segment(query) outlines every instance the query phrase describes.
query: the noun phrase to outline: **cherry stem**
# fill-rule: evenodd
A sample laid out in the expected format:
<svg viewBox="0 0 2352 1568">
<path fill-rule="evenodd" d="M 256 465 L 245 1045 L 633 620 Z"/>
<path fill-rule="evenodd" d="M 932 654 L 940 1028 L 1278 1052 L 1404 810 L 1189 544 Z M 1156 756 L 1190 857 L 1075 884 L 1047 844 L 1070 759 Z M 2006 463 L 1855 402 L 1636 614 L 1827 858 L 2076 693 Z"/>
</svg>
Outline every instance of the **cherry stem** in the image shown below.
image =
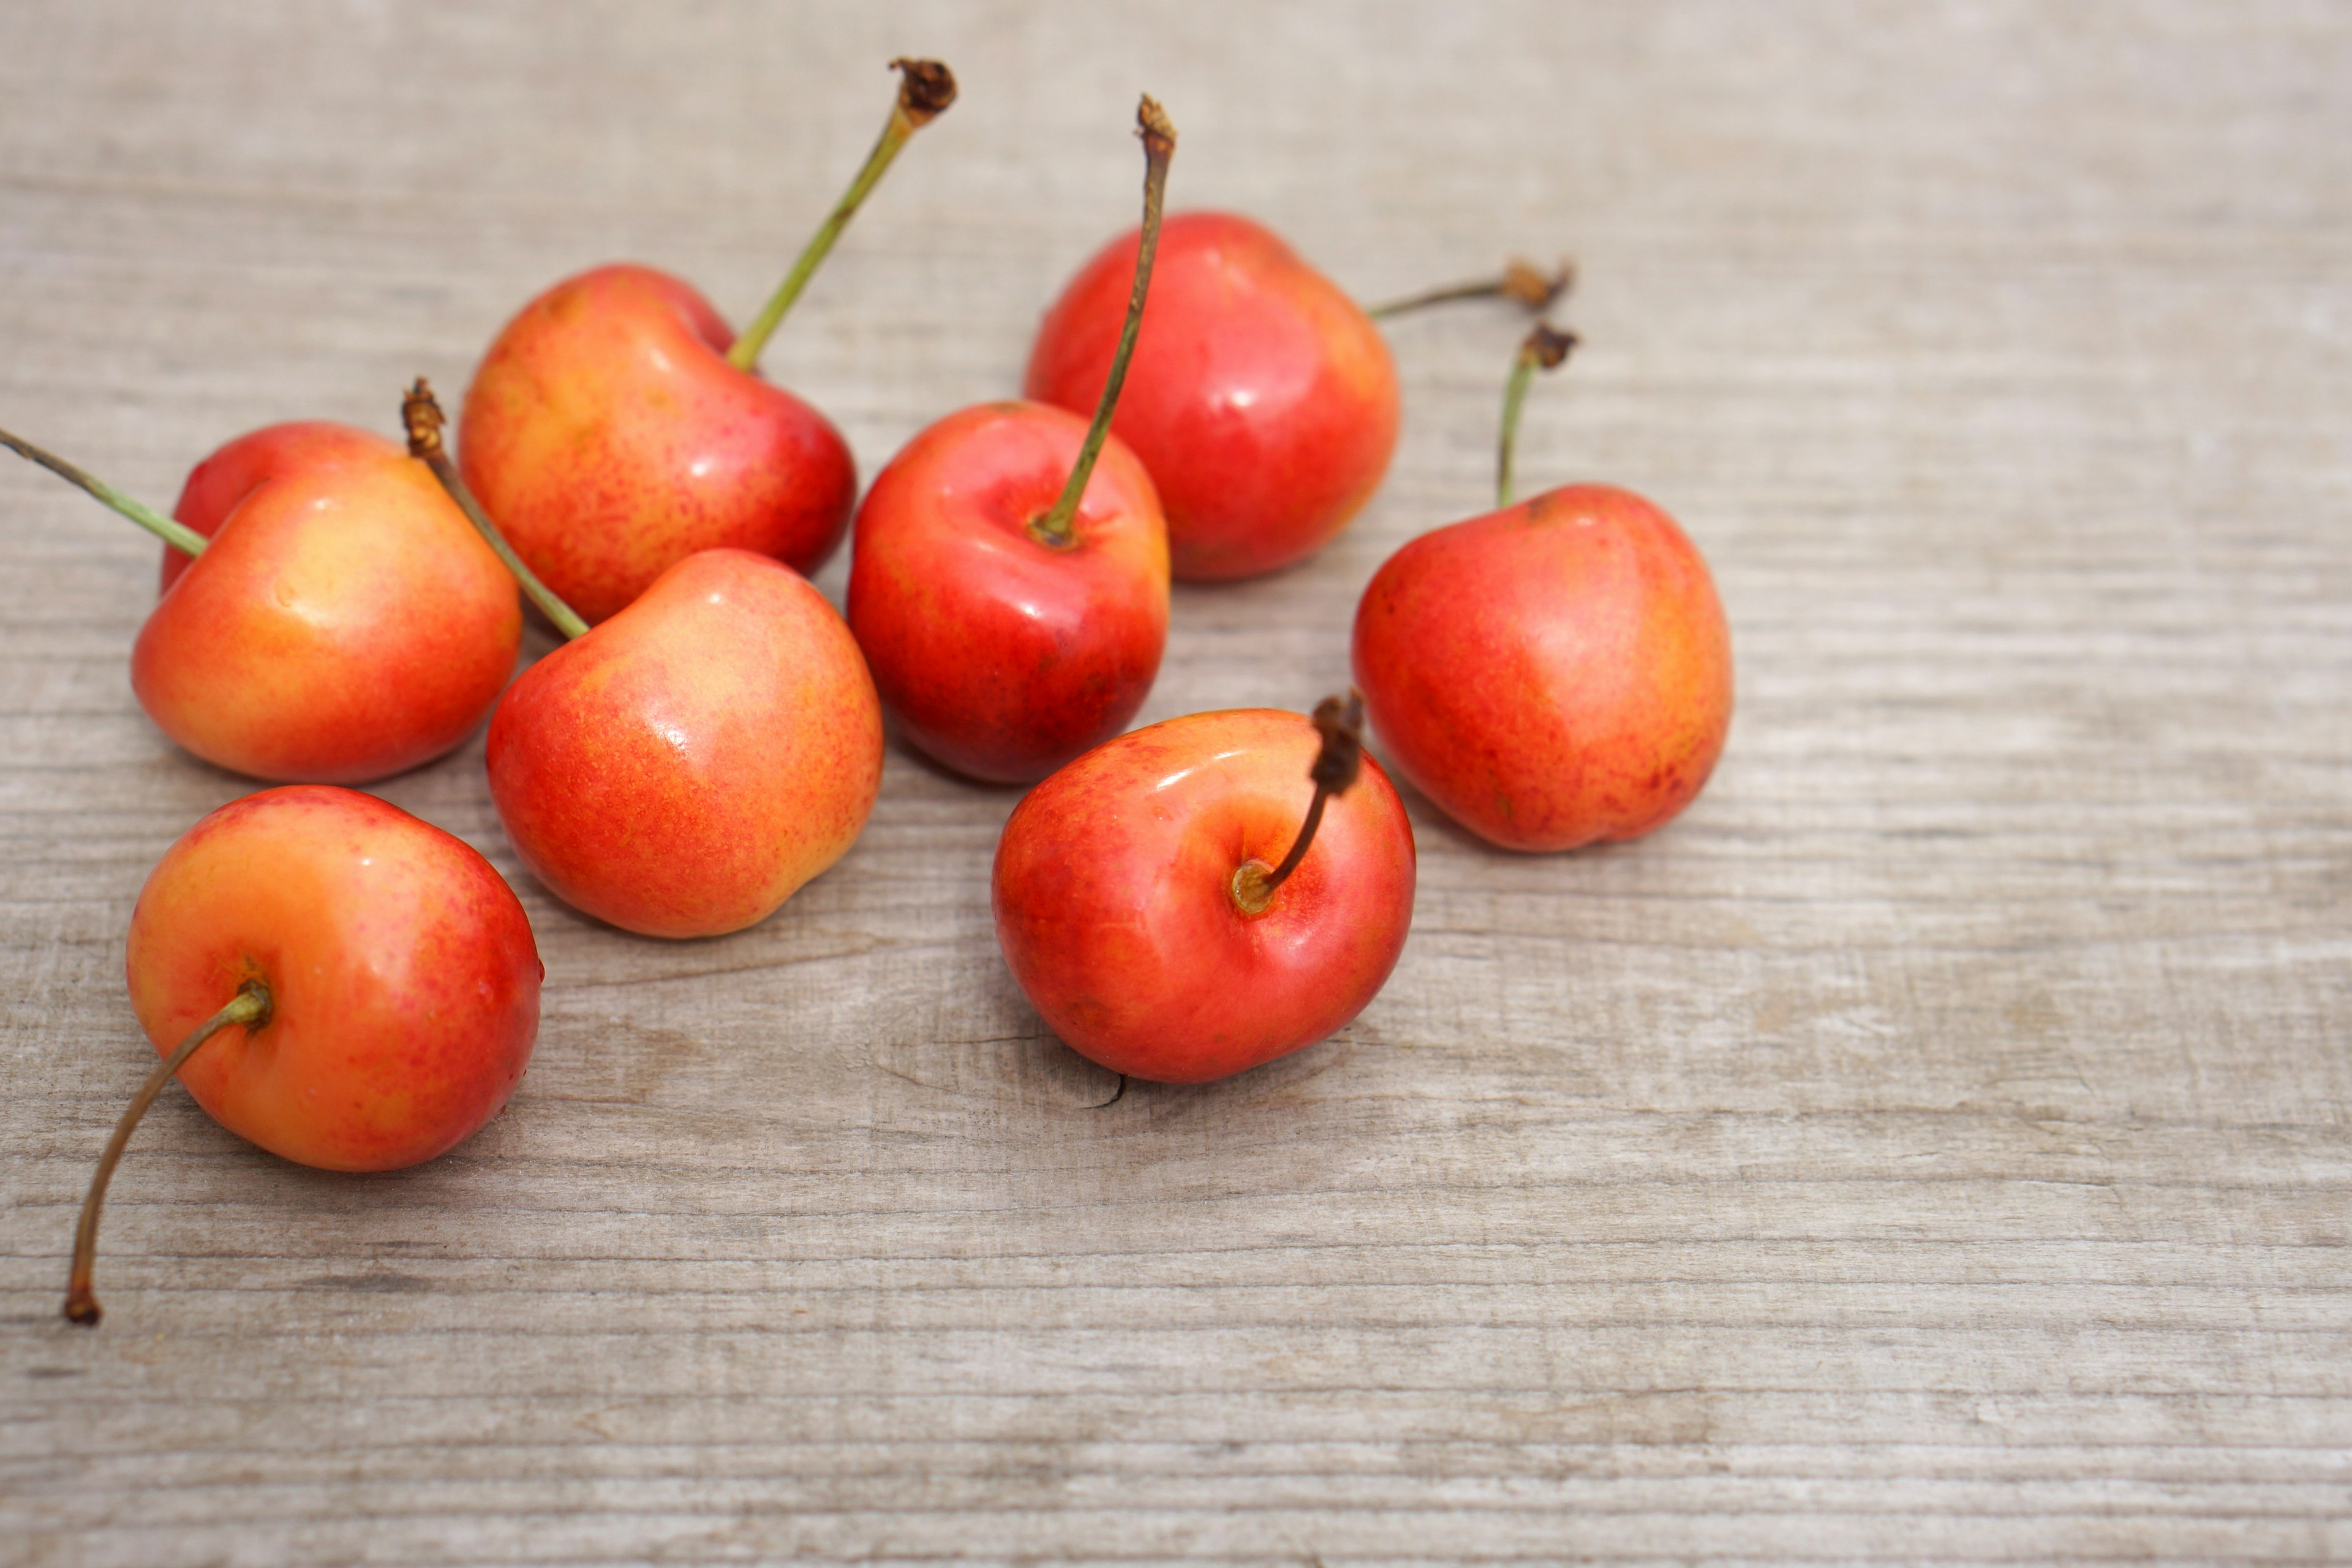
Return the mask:
<svg viewBox="0 0 2352 1568">
<path fill-rule="evenodd" d="M 98 1229 L 104 1198 L 112 1174 L 132 1134 L 152 1102 L 199 1047 L 225 1028 L 240 1024 L 254 1031 L 268 1024 L 274 1002 L 267 984 L 255 977 L 245 982 L 230 1002 L 184 1038 L 178 1047 L 155 1068 L 125 1110 L 101 1156 L 79 1216 L 64 1317 L 80 1326 L 96 1328 L 104 1315 L 91 1284 Z"/>
<path fill-rule="evenodd" d="M 423 461 L 533 602 L 565 637 L 573 639 L 589 630 L 588 624 L 545 584 L 519 556 L 489 517 L 446 455 L 441 434 L 446 420 L 428 383 L 420 376 L 404 398 L 402 410 L 411 457 Z"/>
<path fill-rule="evenodd" d="M 1497 510 L 1511 506 L 1514 497 L 1514 463 L 1518 423 L 1528 389 L 1536 369 L 1554 369 L 1563 363 L 1580 341 L 1574 333 L 1556 329 L 1540 321 L 1518 349 L 1506 389 L 1498 450 Z"/>
<path fill-rule="evenodd" d="M 941 62 L 901 58 L 889 64 L 903 74 L 891 115 L 862 168 L 753 322 L 729 350 L 726 357 L 737 369 L 751 371 L 772 337 L 865 200 L 913 133 L 952 105 L 958 91 L 952 72 Z"/>
<path fill-rule="evenodd" d="M 1328 696 L 1318 704 L 1311 717 L 1323 742 L 1308 773 L 1316 787 L 1307 813 L 1286 857 L 1271 872 L 1255 858 L 1244 862 L 1234 874 L 1230 890 L 1234 902 L 1245 914 L 1260 914 L 1268 905 L 1275 891 L 1301 864 L 1318 831 L 1328 800 L 1349 789 L 1360 774 L 1364 715 L 1361 693 L 1352 689 L 1344 696 Z"/>
<path fill-rule="evenodd" d="M 1141 325 L 1157 247 L 1168 167 L 1176 145 L 1177 132 L 1160 104 L 1148 94 L 1140 98 L 1137 119 L 1147 163 L 1144 187 L 1144 211 L 1129 303 L 1122 330 L 1094 416 L 1071 472 L 1053 509 L 1029 524 L 1029 532 L 1042 543 L 1066 548 L 1074 542 L 1076 517 L 1086 489 L 1108 436 Z"/>
<path fill-rule="evenodd" d="M 1 428 L 0 442 L 24 458 L 60 476 L 160 538 L 163 542 L 192 557 L 203 553 L 208 543 L 207 538 L 185 524 L 160 513 L 76 466 Z"/>
<path fill-rule="evenodd" d="M 1525 258 L 1512 258 L 1499 277 L 1466 281 L 1398 299 L 1367 310 L 1368 316 L 1379 321 L 1440 304 L 1477 299 L 1500 298 L 1517 303 L 1530 312 L 1540 314 L 1571 288 L 1575 278 L 1574 261 L 1564 258 L 1549 275 Z"/>
</svg>

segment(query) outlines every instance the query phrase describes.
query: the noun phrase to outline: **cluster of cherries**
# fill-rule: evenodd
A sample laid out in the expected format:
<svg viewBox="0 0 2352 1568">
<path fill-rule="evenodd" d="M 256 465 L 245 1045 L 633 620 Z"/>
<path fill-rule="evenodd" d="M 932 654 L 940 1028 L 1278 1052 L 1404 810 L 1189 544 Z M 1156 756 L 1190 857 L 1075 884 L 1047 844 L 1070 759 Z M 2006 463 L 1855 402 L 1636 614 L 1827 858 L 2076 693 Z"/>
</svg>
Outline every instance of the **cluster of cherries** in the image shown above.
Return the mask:
<svg viewBox="0 0 2352 1568">
<path fill-rule="evenodd" d="M 1514 850 L 1553 850 L 1649 832 L 1697 794 L 1722 747 L 1732 699 L 1727 631 L 1704 563 L 1669 517 L 1627 491 L 1579 485 L 1511 504 L 1511 433 L 1532 372 L 1564 359 L 1573 339 L 1539 324 L 1507 381 L 1498 510 L 1422 535 L 1381 567 L 1358 609 L 1352 691 L 1307 715 L 1262 710 L 1198 713 L 1123 734 L 1158 673 L 1171 581 L 1247 578 L 1311 556 L 1370 498 L 1390 459 L 1400 416 L 1396 374 L 1370 314 L 1248 219 L 1160 211 L 1176 132 L 1149 97 L 1138 111 L 1147 165 L 1143 224 L 1089 260 L 1043 320 L 1022 399 L 963 409 L 918 434 L 858 501 L 851 453 L 822 414 L 756 374 L 759 353 L 898 148 L 954 99 L 953 77 L 936 62 L 901 61 L 898 100 L 869 160 L 760 317 L 740 338 L 688 284 L 640 266 L 601 267 L 529 303 L 492 343 L 463 402 L 457 463 L 444 454 L 441 411 L 421 381 L 403 405 L 408 447 L 337 424 L 280 424 L 233 440 L 194 468 L 170 519 L 3 431 L 2 439 L 163 536 L 163 593 L 131 654 L 132 689 L 156 724 L 189 752 L 237 773 L 284 783 L 211 813 L 170 848 L 140 893 L 127 941 L 131 1000 L 162 1061 L 114 1131 L 80 1216 L 67 1316 L 99 1321 L 89 1274 L 103 1191 L 140 1114 L 175 1074 L 222 1125 L 287 1158 L 329 1170 L 388 1170 L 437 1156 L 497 1114 L 523 1073 L 537 1030 L 542 969 L 521 904 L 490 865 L 460 840 L 352 788 L 446 753 L 488 716 L 488 789 L 520 860 L 561 900 L 628 931 L 679 939 L 753 925 L 847 851 L 877 799 L 887 708 L 908 743 L 973 779 L 1035 785 L 1009 817 L 994 859 L 994 923 L 1011 972 L 1050 1027 L 1115 1071 L 1178 1083 L 1224 1077 L 1327 1037 L 1370 1002 L 1400 956 L 1413 906 L 1415 845 L 1398 794 L 1361 745 L 1368 718 L 1387 761 L 1471 832 Z M 1503 279 L 1400 302 L 1503 293 L 1542 311 L 1566 285 L 1517 263 Z M 522 629 L 517 583 L 570 640 L 511 681 Z M 846 620 L 810 584 L 856 512 Z"/>
</svg>

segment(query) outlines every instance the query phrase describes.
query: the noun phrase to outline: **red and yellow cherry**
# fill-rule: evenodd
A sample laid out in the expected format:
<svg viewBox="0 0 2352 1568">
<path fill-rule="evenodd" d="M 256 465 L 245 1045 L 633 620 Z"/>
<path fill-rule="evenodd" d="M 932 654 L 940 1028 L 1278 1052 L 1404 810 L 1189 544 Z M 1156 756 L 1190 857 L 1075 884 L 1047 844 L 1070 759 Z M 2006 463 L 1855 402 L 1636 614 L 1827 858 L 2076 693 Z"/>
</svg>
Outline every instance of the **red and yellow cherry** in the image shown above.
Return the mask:
<svg viewBox="0 0 2352 1568">
<path fill-rule="evenodd" d="M 1511 453 L 1518 405 L 1534 367 L 1559 363 L 1572 340 L 1540 326 L 1519 355 L 1507 396 L 1498 510 L 1425 533 L 1399 550 L 1376 574 L 1360 601 L 1352 639 L 1354 669 L 1382 756 L 1452 817 L 1486 840 L 1508 848 L 1542 852 L 1640 837 L 1670 821 L 1699 793 L 1721 753 L 1734 696 L 1728 629 L 1705 561 L 1670 516 L 1635 494 L 1601 485 L 1569 485 L 1511 505 Z"/>
<path fill-rule="evenodd" d="M 501 820 L 523 863 L 556 895 L 588 914 L 640 934 L 677 938 L 720 934 L 756 923 L 848 850 L 869 815 L 878 789 L 884 742 L 879 702 L 855 641 L 838 614 L 800 574 L 765 555 L 732 550 L 700 552 L 676 564 L 624 611 L 542 658 L 516 681 L 493 714 L 488 742 L 488 784 Z"/>
<path fill-rule="evenodd" d="M 321 1169 L 374 1173 L 415 1164 L 453 1148 L 500 1110 L 523 1074 L 537 1032 L 542 969 L 522 906 L 494 868 L 465 843 L 381 800 L 343 788 L 294 785 L 243 797 L 204 817 L 169 849 L 148 878 L 131 913 L 126 964 L 131 1005 L 162 1061 L 126 1112 L 103 1155 L 80 1217 L 66 1315 L 93 1326 L 101 1315 L 89 1284 L 98 1222 L 110 1174 L 142 1114 L 175 1074 L 207 1114 L 229 1131 L 286 1159 Z"/>
<path fill-rule="evenodd" d="M 514 582 L 428 472 L 387 440 L 341 426 L 305 424 L 268 427 L 230 442 L 192 472 L 180 503 L 183 521 L 169 520 L 68 464 L 0 431 L 0 441 L 67 478 L 165 540 L 164 592 L 134 643 L 131 682 L 142 706 L 172 740 L 207 762 L 266 780 L 357 784 L 406 771 L 453 749 L 482 721 L 512 671 L 522 627 Z"/>
<path fill-rule="evenodd" d="M 990 782 L 1034 782 L 1123 729 L 1146 699 L 1164 650 L 1170 605 L 1166 526 L 1150 477 L 1108 429 L 1150 286 L 1152 245 L 1175 132 L 1148 96 L 1138 111 L 1147 154 L 1144 241 L 1132 273 L 1124 333 L 1090 427 L 1065 410 L 1038 403 L 1003 402 L 961 410 L 923 430 L 884 470 L 857 512 L 847 616 L 882 696 L 911 742 L 950 768 Z"/>
<path fill-rule="evenodd" d="M 997 937 L 1013 977 L 1049 1026 L 1071 1047 L 1111 1070 L 1161 1082 L 1201 1082 L 1234 1074 L 1322 1039 L 1351 1020 L 1378 993 L 1398 959 L 1411 921 L 1416 870 L 1412 833 L 1392 785 L 1359 748 L 1360 714 L 1333 698 L 1314 717 L 1262 709 L 1195 714 L 1130 731 L 1082 756 L 1030 792 L 1006 823 L 993 866 L 992 900 Z"/>
<path fill-rule="evenodd" d="M 487 755 L 491 796 L 523 862 L 557 895 L 586 913 L 642 934 L 678 938 L 721 934 L 758 922 L 845 853 L 862 828 L 878 791 L 883 742 L 880 704 L 855 641 L 837 612 L 798 573 L 763 554 L 730 550 L 698 552 L 672 567 L 620 613 L 592 629 L 515 556 L 442 448 L 443 414 L 421 379 L 402 405 L 411 447 L 570 641 L 535 664 L 509 690 L 491 720 Z"/>
<path fill-rule="evenodd" d="M 1400 402 L 1396 373 L 1381 334 L 1363 310 L 1271 232 L 1244 216 L 1207 212 L 1172 216 L 1160 235 L 1153 307 L 1113 427 L 1150 472 L 1167 514 L 1172 574 L 1179 579 L 1213 581 L 1255 576 L 1302 559 L 1326 545 L 1367 502 L 1383 477 L 1397 438 Z M 1076 412 L 1091 408 L 1102 393 L 1120 334 L 1126 287 L 1136 262 L 1138 234 L 1114 240 L 1082 268 L 1044 318 L 1025 374 L 1025 395 Z"/>
<path fill-rule="evenodd" d="M 839 433 L 815 408 L 756 374 L 758 354 L 884 169 L 915 131 L 953 101 L 953 77 L 937 62 L 899 60 L 902 80 L 891 117 L 866 165 L 755 323 L 740 338 L 689 284 L 640 265 L 604 266 L 562 282 L 527 305 L 494 341 L 464 399 L 458 433 L 462 476 L 516 550 L 554 592 L 593 624 L 617 613 L 669 567 L 698 549 L 754 550 L 812 574 L 837 547 L 856 495 L 854 459 Z"/>
</svg>

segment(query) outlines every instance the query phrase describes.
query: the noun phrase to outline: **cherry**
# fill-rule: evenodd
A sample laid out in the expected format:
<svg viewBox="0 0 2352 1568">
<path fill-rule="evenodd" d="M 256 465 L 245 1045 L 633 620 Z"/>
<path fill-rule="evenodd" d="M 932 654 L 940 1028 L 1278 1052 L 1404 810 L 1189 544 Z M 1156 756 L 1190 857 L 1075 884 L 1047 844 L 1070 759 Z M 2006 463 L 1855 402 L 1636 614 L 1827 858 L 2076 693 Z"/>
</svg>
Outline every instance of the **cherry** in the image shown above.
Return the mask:
<svg viewBox="0 0 2352 1568">
<path fill-rule="evenodd" d="M 1169 595 L 1167 530 L 1150 478 L 1109 427 L 1151 285 L 1153 249 L 1175 130 L 1148 95 L 1137 116 L 1147 159 L 1142 239 L 1131 275 L 1124 328 L 1090 425 L 1044 403 L 1003 402 L 965 409 L 927 427 L 883 470 L 857 513 L 847 616 L 882 696 L 912 743 L 958 772 L 996 782 L 1034 782 L 1125 727 L 1147 697 L 1166 645 Z"/>
<path fill-rule="evenodd" d="M 524 570 L 524 586 L 572 638 L 519 677 L 493 712 L 486 751 L 490 791 L 505 829 L 525 864 L 554 894 L 588 914 L 644 935 L 683 937 L 719 934 L 758 922 L 843 855 L 860 832 L 877 795 L 884 743 L 879 702 L 854 639 L 839 615 L 803 576 L 771 557 L 740 550 L 705 550 L 678 561 L 623 610 L 591 629 Z M 413 448 L 490 538 L 498 533 L 440 450 L 441 412 L 421 380 L 404 406 Z"/>
<path fill-rule="evenodd" d="M 112 1173 L 142 1114 L 175 1075 L 215 1122 L 275 1154 L 316 1168 L 359 1172 L 399 1169 L 445 1153 L 499 1111 L 525 1071 L 537 1030 L 542 969 L 524 910 L 497 871 L 464 842 L 378 799 L 343 788 L 292 785 L 246 796 L 212 812 L 175 842 L 149 876 L 131 913 L 126 967 L 132 1006 L 162 1060 L 125 1112 L 99 1163 L 78 1226 L 66 1316 L 93 1327 L 102 1315 L 90 1283 L 99 1219 Z"/>
<path fill-rule="evenodd" d="M 1377 490 L 1394 448 L 1401 410 L 1396 372 L 1375 320 L 1447 301 L 1496 295 L 1539 312 L 1570 285 L 1569 266 L 1551 276 L 1515 260 L 1500 278 L 1452 286 L 1365 310 L 1265 226 L 1240 216 L 1202 211 L 1169 217 L 1160 238 L 1158 298 L 1113 428 L 1150 472 L 1166 511 L 1173 576 L 1216 582 L 1263 574 L 1311 555 L 1336 536 Z M 1136 262 L 1139 235 L 1116 238 L 1079 269 L 1042 321 L 1026 372 L 1024 395 L 1078 413 L 1092 406 L 1103 390 L 1120 332 L 1122 289 Z"/>
<path fill-rule="evenodd" d="M 1731 718 L 1732 668 L 1728 629 L 1705 561 L 1667 513 L 1626 490 L 1591 484 L 1561 487 L 1513 505 L 1513 457 L 1518 412 L 1533 371 L 1559 364 L 1575 340 L 1539 324 L 1520 350 L 1507 387 L 1498 463 L 1498 510 L 1422 534 L 1387 560 L 1366 588 L 1355 621 L 1352 661 L 1383 756 L 1451 816 L 1475 834 L 1508 849 L 1553 850 L 1643 836 L 1672 819 L 1699 793 L 1719 756 Z"/>
<path fill-rule="evenodd" d="M 993 864 L 992 901 L 998 941 L 1016 982 L 1052 1029 L 1079 1053 L 1118 1072 L 1164 1082 L 1202 1082 L 1241 1071 L 1323 1038 L 1352 1019 L 1380 990 L 1399 957 L 1411 921 L 1416 862 L 1412 829 L 1391 784 L 1360 750 L 1360 703 L 1333 697 L 1313 717 L 1261 709 L 1195 714 L 1123 734 L 1077 759 L 1031 791 L 1007 821 Z M 1302 816 L 1302 783 L 1314 784 Z"/>
<path fill-rule="evenodd" d="M 521 633 L 514 583 L 425 471 L 382 437 L 334 424 L 273 426 L 231 441 L 191 472 L 174 521 L 23 439 L 0 431 L 0 442 L 66 478 L 166 542 L 162 595 L 133 646 L 131 683 L 142 708 L 173 741 L 206 761 L 264 780 L 356 784 L 406 771 L 453 749 L 481 721 L 512 672 Z"/>
<path fill-rule="evenodd" d="M 604 266 L 560 283 L 527 305 L 499 334 L 477 373 L 461 408 L 459 459 L 463 476 L 524 560 L 592 624 L 615 615 L 667 569 L 698 549 L 751 549 L 812 574 L 837 547 L 856 495 L 854 461 L 840 434 L 816 409 L 756 374 L 758 354 L 901 146 L 955 99 L 953 75 L 937 61 L 894 60 L 902 77 L 891 116 L 866 163 L 752 326 L 739 340 L 691 285 L 641 265 Z"/>
</svg>

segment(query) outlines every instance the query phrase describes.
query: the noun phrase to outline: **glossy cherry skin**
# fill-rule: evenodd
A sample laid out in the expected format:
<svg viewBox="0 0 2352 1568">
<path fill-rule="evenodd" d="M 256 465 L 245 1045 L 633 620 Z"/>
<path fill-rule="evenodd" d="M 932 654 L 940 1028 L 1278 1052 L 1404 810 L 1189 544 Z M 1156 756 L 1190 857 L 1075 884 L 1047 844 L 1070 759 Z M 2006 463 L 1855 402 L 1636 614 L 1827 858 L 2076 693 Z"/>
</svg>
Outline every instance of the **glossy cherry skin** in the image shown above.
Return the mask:
<svg viewBox="0 0 2352 1568">
<path fill-rule="evenodd" d="M 283 472 L 377 461 L 394 447 L 375 433 L 331 422 L 301 420 L 266 426 L 233 439 L 195 466 L 188 475 L 173 513 L 175 520 L 210 539 L 240 500 L 261 483 Z M 168 590 L 194 558 L 170 545 L 163 546 L 159 592 Z"/>
<path fill-rule="evenodd" d="M 231 1131 L 299 1164 L 341 1171 L 386 1171 L 446 1152 L 499 1113 L 525 1071 L 538 1028 L 542 969 L 522 906 L 493 868 L 464 842 L 373 797 L 341 788 L 295 785 L 242 797 L 205 817 L 168 850 L 148 879 L 132 912 L 126 961 L 131 1004 L 156 1052 L 164 1057 L 254 977 L 268 986 L 273 1010 L 260 1028 L 231 1026 L 198 1049 L 178 1076 L 207 1113 Z"/>
<path fill-rule="evenodd" d="M 272 781 L 356 784 L 409 770 L 457 746 L 487 715 L 513 670 L 522 628 L 518 591 L 510 575 L 425 468 L 387 440 L 336 425 L 278 426 L 233 441 L 194 471 L 181 502 L 182 519 L 213 540 L 194 562 L 166 552 L 164 593 L 134 642 L 131 682 L 144 710 L 172 739 L 199 757 L 236 772 Z"/>
<path fill-rule="evenodd" d="M 1027 523 L 1053 509 L 1082 444 L 1087 423 L 1056 407 L 1014 401 L 981 405 L 948 416 L 917 436 L 880 474 L 857 512 L 847 616 L 884 700 L 911 742 L 952 769 L 989 782 L 1034 782 L 1121 730 L 1141 706 L 1156 676 L 1168 633 L 1169 573 L 1165 527 L 1150 477 L 1124 445 L 1109 437 L 1080 502 L 1070 546 L 1049 545 L 1032 535 Z"/>
<path fill-rule="evenodd" d="M 1333 538 L 1369 500 L 1384 476 L 1398 435 L 1400 399 L 1394 367 L 1380 331 L 1354 301 L 1259 224 L 1229 214 L 1194 213 L 1169 216 L 1161 230 L 1151 283 L 1151 300 L 1112 426 L 1150 472 L 1167 515 L 1172 574 L 1183 580 L 1229 580 L 1264 574 L 1308 556 Z M 1046 314 L 1033 349 L 1024 384 L 1026 396 L 1090 416 L 1103 386 L 1124 319 L 1139 240 L 1133 231 L 1106 247 L 1078 272 Z"/>
<path fill-rule="evenodd" d="M 1502 847 L 1541 852 L 1639 837 L 1664 825 L 1699 793 L 1720 754 L 1731 717 L 1733 676 L 1728 629 L 1705 561 L 1669 516 L 1638 496 L 1608 486 L 1582 485 L 1553 489 L 1512 507 L 1431 531 L 1406 544 L 1378 571 L 1360 601 L 1352 644 L 1355 674 L 1381 755 L 1461 825 Z"/>
<path fill-rule="evenodd" d="M 1322 1039 L 1351 1020 L 1381 989 L 1401 952 L 1412 918 L 1416 862 L 1412 830 L 1391 784 L 1369 757 L 1355 785 L 1331 800 L 1307 855 L 1259 915 L 1244 914 L 1231 893 L 1234 872 L 1253 858 L 1271 868 L 1286 855 L 1314 795 L 1308 775 L 1320 739 L 1307 717 L 1276 710 L 1246 710 L 1190 715 L 1127 733 L 1084 755 L 1031 791 L 1006 823 L 994 862 L 992 903 L 999 943 L 1017 983 L 1051 1028 L 1076 1050 L 1111 1070 L 1161 1082 L 1201 1082 L 1234 1074 Z"/>
<path fill-rule="evenodd" d="M 756 923 L 845 852 L 867 819 L 878 788 L 884 739 L 878 698 L 843 619 L 803 577 L 769 557 L 735 550 L 689 555 L 620 614 L 541 659 L 514 683 L 494 714 L 487 743 L 490 793 L 522 861 L 552 892 L 586 913 L 640 934 L 678 938 L 719 934 Z"/>
<path fill-rule="evenodd" d="M 677 562 L 699 550 L 737 547 L 771 556 L 812 574 L 837 547 L 856 495 L 854 460 L 837 430 L 811 405 L 724 359 L 735 335 L 702 296 L 687 283 L 640 265 L 602 267 L 558 284 L 526 306 L 492 343 L 463 401 L 458 460 L 464 478 L 520 556 L 559 596 L 592 624 L 615 615 Z"/>
</svg>

